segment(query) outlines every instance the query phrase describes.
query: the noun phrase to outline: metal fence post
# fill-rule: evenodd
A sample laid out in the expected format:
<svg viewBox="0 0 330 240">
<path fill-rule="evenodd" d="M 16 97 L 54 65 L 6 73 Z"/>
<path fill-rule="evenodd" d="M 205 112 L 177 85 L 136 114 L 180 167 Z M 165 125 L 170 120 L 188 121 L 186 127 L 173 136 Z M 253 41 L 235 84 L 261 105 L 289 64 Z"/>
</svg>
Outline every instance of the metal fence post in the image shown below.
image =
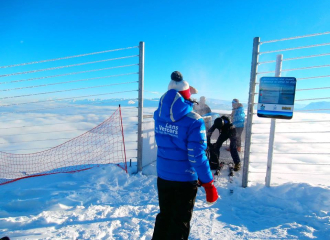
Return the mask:
<svg viewBox="0 0 330 240">
<path fill-rule="evenodd" d="M 139 45 L 139 84 L 138 105 L 138 140 L 137 161 L 137 171 L 142 171 L 142 152 L 143 144 L 142 137 L 143 131 L 142 133 L 143 115 L 143 101 L 144 81 L 144 46 L 145 48 L 144 42 L 140 42 Z"/>
<path fill-rule="evenodd" d="M 253 111 L 254 107 L 255 89 L 256 81 L 257 77 L 258 59 L 259 49 L 260 43 L 260 39 L 259 37 L 255 37 L 253 41 L 252 63 L 251 64 L 250 85 L 249 92 L 248 109 L 247 114 L 246 135 L 245 139 L 244 158 L 243 174 L 242 179 L 242 187 L 247 187 L 248 185 L 248 177 L 249 165 L 250 151 L 251 141 L 252 127 Z"/>
<path fill-rule="evenodd" d="M 271 125 L 269 138 L 268 153 L 267 168 L 265 181 L 267 187 L 270 187 L 271 175 L 272 168 L 273 152 L 275 136 L 276 120 L 277 119 L 272 118 L 271 121 Z M 276 62 L 275 77 L 280 77 L 281 75 L 282 64 L 283 56 L 284 55 L 280 54 L 278 56 L 277 54 Z"/>
</svg>

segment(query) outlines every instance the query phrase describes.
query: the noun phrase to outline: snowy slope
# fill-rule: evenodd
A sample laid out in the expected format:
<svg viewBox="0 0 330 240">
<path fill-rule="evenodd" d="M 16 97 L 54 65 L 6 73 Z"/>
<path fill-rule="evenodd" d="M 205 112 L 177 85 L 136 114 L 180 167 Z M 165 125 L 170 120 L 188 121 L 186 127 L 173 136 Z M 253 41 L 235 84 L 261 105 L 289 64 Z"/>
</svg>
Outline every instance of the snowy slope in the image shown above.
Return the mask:
<svg viewBox="0 0 330 240">
<path fill-rule="evenodd" d="M 120 168 L 112 165 L 108 165 L 73 174 L 61 174 L 27 179 L 1 186 L 0 199 L 0 236 L 9 236 L 13 239 L 151 239 L 155 217 L 158 211 L 155 169 L 155 165 L 150 165 L 148 171 L 153 175 L 127 174 Z M 225 168 L 219 180 L 216 184 L 221 198 L 217 203 L 210 207 L 205 204 L 205 194 L 203 190 L 199 189 L 192 221 L 192 227 L 190 239 L 202 240 L 211 239 L 329 239 L 330 233 L 330 187 L 318 187 L 305 184 L 286 184 L 276 187 L 267 188 L 263 185 L 257 184 L 247 188 L 240 188 L 240 174 L 236 175 L 234 183 L 230 186 L 227 179 L 227 169 Z M 229 187 L 234 188 L 234 194 L 229 194 Z M 136 171 L 133 166 L 129 171 Z"/>
<path fill-rule="evenodd" d="M 126 174 L 121 168 L 111 165 L 104 166 L 73 174 L 60 174 L 26 179 L 0 186 L 0 237 L 7 235 L 13 239 L 134 239 L 151 239 L 155 218 L 158 212 L 155 162 L 143 169 L 144 175 L 140 173 L 136 174 L 136 163 L 129 170 L 130 174 Z M 291 155 L 287 157 L 280 155 L 274 155 L 274 170 L 280 173 L 293 173 L 291 174 L 272 174 L 272 187 L 268 188 L 264 186 L 264 174 L 251 173 L 249 178 L 251 182 L 248 188 L 242 188 L 241 172 L 237 173 L 232 184 L 228 183 L 228 168 L 224 168 L 219 180 L 215 184 L 221 197 L 212 207 L 206 206 L 203 188 L 198 191 L 193 217 L 190 238 L 194 240 L 227 239 L 330 239 L 330 199 L 329 166 L 316 164 L 328 163 L 328 155 Z M 292 142 L 311 142 L 317 136 L 319 142 L 328 142 L 328 134 L 304 134 L 278 135 L 275 141 L 285 143 L 275 146 L 275 152 L 290 151 L 287 147 Z M 320 132 L 328 129 L 330 114 L 312 114 L 313 118 L 324 121 L 309 123 L 306 131 Z M 298 152 L 327 152 L 328 148 L 326 144 L 298 144 L 293 151 Z M 251 155 L 251 161 L 257 162 L 250 166 L 251 171 L 265 170 L 267 158 L 259 159 L 259 155 Z M 297 131 L 298 125 L 281 125 L 279 120 L 277 127 L 279 131 Z M 309 114 L 295 114 L 294 122 L 309 118 Z M 230 153 L 222 149 L 221 160 L 230 161 Z M 260 124 L 256 130 L 262 132 L 269 131 L 269 126 Z M 254 151 L 264 151 L 265 145 L 256 145 Z M 266 142 L 267 138 L 255 134 L 259 142 Z M 305 165 L 295 165 L 279 164 L 283 162 L 292 162 Z M 305 172 L 308 174 L 294 174 L 298 167 L 298 172 Z M 147 158 L 142 162 L 152 162 Z M 231 195 L 229 189 L 235 189 Z"/>
</svg>

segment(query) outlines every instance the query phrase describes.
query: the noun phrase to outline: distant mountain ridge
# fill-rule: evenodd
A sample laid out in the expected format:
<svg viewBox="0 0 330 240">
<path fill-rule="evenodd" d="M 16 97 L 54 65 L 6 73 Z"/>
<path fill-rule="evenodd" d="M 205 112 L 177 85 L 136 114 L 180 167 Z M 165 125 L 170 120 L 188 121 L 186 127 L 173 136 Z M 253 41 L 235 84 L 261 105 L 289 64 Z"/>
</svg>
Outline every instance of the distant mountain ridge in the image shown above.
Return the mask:
<svg viewBox="0 0 330 240">
<path fill-rule="evenodd" d="M 302 110 L 316 110 L 314 111 L 322 109 L 322 113 L 323 112 L 329 113 L 330 111 L 330 102 L 322 101 L 320 102 L 313 102 L 308 104 L 308 105 L 301 109 Z M 316 111 L 319 112 L 321 111 Z"/>
<path fill-rule="evenodd" d="M 118 106 L 119 104 L 122 106 L 137 106 L 137 99 L 115 98 L 111 99 L 86 99 L 70 101 L 70 103 L 75 104 L 91 104 L 93 101 L 93 105 L 112 106 Z M 295 110 L 309 110 L 319 112 L 317 109 L 328 109 L 321 112 L 323 112 L 330 113 L 330 102 L 324 101 L 320 102 L 314 102 L 307 104 L 295 104 Z M 227 100 L 221 100 L 217 99 L 207 98 L 205 103 L 212 109 L 232 110 L 232 106 L 231 101 Z M 152 99 L 144 99 L 144 107 L 158 107 L 159 98 L 154 98 Z M 245 110 L 247 109 L 247 103 L 242 103 Z M 195 99 L 198 100 L 200 99 Z"/>
</svg>

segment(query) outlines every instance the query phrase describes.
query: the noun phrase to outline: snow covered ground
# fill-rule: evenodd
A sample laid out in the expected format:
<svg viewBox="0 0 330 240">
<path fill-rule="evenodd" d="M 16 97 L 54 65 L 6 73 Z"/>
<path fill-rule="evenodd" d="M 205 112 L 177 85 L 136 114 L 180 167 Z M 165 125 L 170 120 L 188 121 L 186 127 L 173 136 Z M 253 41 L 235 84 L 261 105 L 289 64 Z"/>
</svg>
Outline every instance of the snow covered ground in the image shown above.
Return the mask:
<svg viewBox="0 0 330 240">
<path fill-rule="evenodd" d="M 60 174 L 26 179 L 0 186 L 0 237 L 8 236 L 12 239 L 130 239 L 151 239 L 155 218 L 158 212 L 155 162 L 144 168 L 144 174 L 136 173 L 136 164 L 129 168 L 129 175 L 120 168 L 112 164 L 73 174 Z M 271 188 L 264 186 L 264 174 L 251 174 L 251 182 L 248 188 L 241 188 L 242 172 L 236 173 L 233 184 L 228 182 L 228 169 L 225 167 L 221 176 L 215 184 L 221 197 L 213 206 L 206 205 L 204 189 L 199 189 L 191 225 L 190 239 L 198 240 L 227 239 L 330 239 L 330 188 L 328 171 L 329 167 L 314 166 L 301 171 L 311 172 L 322 171 L 326 174 L 317 176 L 317 181 L 307 181 L 311 177 L 307 174 L 278 175 L 274 174 Z M 328 163 L 328 155 L 322 155 L 312 160 L 302 154 L 282 161 L 295 161 L 299 163 L 307 162 L 313 164 L 321 161 Z M 277 172 L 287 172 L 294 169 L 284 164 L 280 164 L 275 166 Z M 317 146 L 304 144 L 299 151 L 313 152 Z M 260 166 L 265 167 L 263 163 L 255 163 L 252 168 L 252 172 Z M 319 115 L 317 119 L 329 119 L 330 114 Z M 296 141 L 309 141 L 304 134 L 304 139 L 294 136 Z M 276 140 L 292 141 L 287 137 L 277 137 Z M 252 155 L 255 162 L 259 162 L 258 155 Z M 324 125 L 314 124 L 315 126 L 324 130 Z M 283 146 L 279 144 L 275 150 L 281 151 Z M 328 135 L 324 134 L 321 141 L 325 142 Z M 222 157 L 227 157 L 225 151 L 223 151 Z M 256 140 L 264 141 L 261 137 Z M 235 190 L 231 195 L 230 189 Z M 261 126 L 259 130 L 263 131 Z"/>
<path fill-rule="evenodd" d="M 108 165 L 73 174 L 60 174 L 27 179 L 1 186 L 0 201 L 0 232 L 2 236 L 6 235 L 14 239 L 151 239 L 155 217 L 158 212 L 157 192 L 155 175 L 127 174 L 118 166 Z M 262 184 L 258 184 L 245 188 L 240 188 L 241 178 L 241 173 L 236 176 L 233 184 L 228 183 L 227 174 L 222 175 L 216 185 L 221 198 L 217 203 L 210 207 L 206 206 L 204 190 L 199 189 L 194 210 L 190 239 L 200 240 L 213 239 L 329 239 L 330 233 L 330 187 L 317 187 L 306 184 L 289 183 L 274 187 L 268 188 Z M 154 166 L 150 165 L 149 173 L 154 173 Z M 230 195 L 229 188 L 233 189 L 234 193 Z"/>
</svg>

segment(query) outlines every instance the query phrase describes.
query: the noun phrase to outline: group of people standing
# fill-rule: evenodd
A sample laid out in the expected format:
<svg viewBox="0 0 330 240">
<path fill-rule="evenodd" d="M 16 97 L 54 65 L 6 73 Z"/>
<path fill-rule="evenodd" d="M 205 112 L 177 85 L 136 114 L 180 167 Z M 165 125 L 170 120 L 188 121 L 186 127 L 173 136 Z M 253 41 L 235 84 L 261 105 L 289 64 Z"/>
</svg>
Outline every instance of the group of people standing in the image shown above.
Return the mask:
<svg viewBox="0 0 330 240">
<path fill-rule="evenodd" d="M 220 134 L 214 146 L 219 151 L 224 141 L 230 138 L 230 150 L 235 166 L 234 170 L 238 171 L 241 165 L 238 151 L 241 151 L 241 143 L 240 139 L 244 126 L 244 121 L 238 118 L 245 117 L 242 105 L 239 103 L 238 99 L 233 99 L 233 111 L 230 119 L 224 116 L 217 118 L 211 128 L 207 130 L 202 115 L 206 114 L 212 110 L 205 104 L 205 97 L 202 97 L 200 102 L 197 106 L 195 101 L 191 98 L 191 94 L 196 94 L 197 90 L 191 86 L 183 78 L 182 74 L 175 70 L 171 75 L 171 79 L 168 86 L 168 90 L 160 99 L 158 107 L 154 113 L 155 127 L 155 137 L 158 148 L 157 153 L 157 173 L 158 177 L 157 181 L 158 195 L 160 211 L 156 218 L 152 240 L 157 240 L 161 239 L 168 240 L 187 240 L 190 232 L 190 222 L 192 215 L 198 188 L 200 186 L 204 188 L 206 196 L 206 202 L 213 205 L 219 197 L 217 190 L 213 183 L 213 175 L 210 168 L 209 160 L 206 155 L 207 146 L 211 144 L 210 138 L 214 130 L 218 129 Z"/>
<path fill-rule="evenodd" d="M 230 151 L 234 164 L 234 170 L 237 171 L 241 168 L 240 158 L 238 152 L 242 152 L 241 140 L 244 127 L 245 118 L 245 114 L 243 106 L 239 101 L 237 98 L 232 100 L 232 113 L 228 116 L 224 115 L 219 118 L 215 119 L 213 124 L 207 133 L 208 138 L 207 139 L 208 144 L 211 150 L 214 151 L 217 156 L 218 166 L 220 162 L 220 150 L 223 143 L 229 139 L 230 141 L 230 146 L 225 150 Z M 206 100 L 204 96 L 201 96 L 199 104 L 194 105 L 194 111 L 202 116 L 211 112 L 210 107 L 206 104 Z M 211 135 L 217 128 L 220 134 L 215 144 L 211 144 Z"/>
<path fill-rule="evenodd" d="M 242 135 L 244 128 L 245 118 L 245 114 L 243 106 L 239 101 L 239 100 L 235 98 L 235 99 L 232 100 L 232 111 L 230 115 L 229 114 L 230 122 L 232 123 L 236 130 L 236 141 L 237 151 L 240 152 L 242 151 L 241 141 Z M 200 101 L 197 105 L 196 103 L 193 108 L 195 112 L 202 116 L 206 114 L 211 113 L 211 111 L 210 107 L 206 104 L 206 100 L 205 96 L 200 96 Z M 229 149 L 231 148 L 226 148 L 227 151 L 231 150 Z"/>
</svg>

